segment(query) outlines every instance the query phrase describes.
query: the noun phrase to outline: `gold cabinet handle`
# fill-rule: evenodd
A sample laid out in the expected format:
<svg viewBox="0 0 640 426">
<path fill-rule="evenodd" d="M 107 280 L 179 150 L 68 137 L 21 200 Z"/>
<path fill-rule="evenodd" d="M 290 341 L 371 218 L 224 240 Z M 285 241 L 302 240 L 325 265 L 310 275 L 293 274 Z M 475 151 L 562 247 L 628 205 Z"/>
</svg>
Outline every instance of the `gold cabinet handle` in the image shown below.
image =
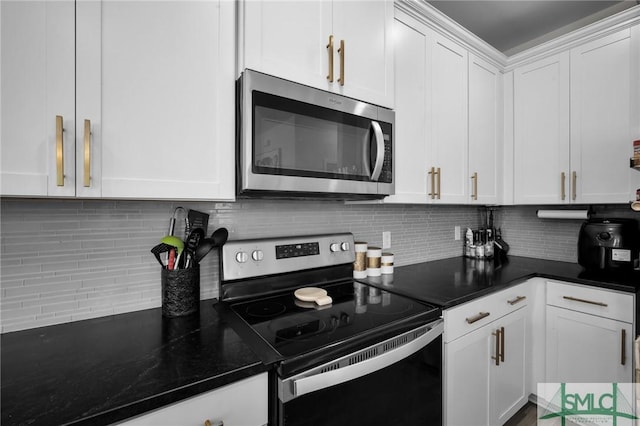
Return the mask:
<svg viewBox="0 0 640 426">
<path fill-rule="evenodd" d="M 480 320 L 489 316 L 491 314 L 488 312 L 479 312 L 478 314 L 472 317 L 469 317 L 465 319 L 468 324 L 472 324 Z"/>
<path fill-rule="evenodd" d="M 63 131 L 64 133 L 63 124 L 63 117 L 57 114 L 56 119 L 56 178 L 57 186 L 64 186 L 64 148 Z"/>
<path fill-rule="evenodd" d="M 340 40 L 340 46 L 338 50 L 338 52 L 340 55 L 340 77 L 337 81 L 339 82 L 340 86 L 344 86 L 345 82 L 345 44 L 344 40 Z"/>
<path fill-rule="evenodd" d="M 224 426 L 224 425 L 223 421 L 217 421 L 213 423 L 209 420 L 207 419 L 204 424 L 204 426 Z"/>
<path fill-rule="evenodd" d="M 526 296 L 517 296 L 515 299 L 507 301 L 510 305 L 514 305 L 523 301 L 526 299 Z"/>
<path fill-rule="evenodd" d="M 576 171 L 573 171 L 572 174 L 572 200 L 574 200 L 575 202 L 577 195 L 577 191 L 576 187 L 577 183 L 577 175 Z"/>
<path fill-rule="evenodd" d="M 609 306 L 608 305 L 602 302 L 591 301 L 585 299 L 577 298 L 570 296 L 563 296 L 563 298 L 567 300 L 590 304 L 605 307 Z"/>
<path fill-rule="evenodd" d="M 327 77 L 327 80 L 332 83 L 333 83 L 334 79 L 334 39 L 333 35 L 329 35 L 329 41 L 326 47 L 328 51 L 328 57 L 329 69 Z"/>
<path fill-rule="evenodd" d="M 495 338 L 495 355 L 490 358 L 495 360 L 495 365 L 499 367 L 501 359 L 500 354 L 500 347 L 501 335 L 501 331 L 502 330 L 498 329 L 496 331 L 491 334 L 496 337 Z"/>
<path fill-rule="evenodd" d="M 626 362 L 626 330 L 622 328 L 621 333 L 621 365 L 625 366 Z"/>
<path fill-rule="evenodd" d="M 84 187 L 90 187 L 91 173 L 91 124 L 90 120 L 86 119 L 84 121 L 84 172 L 83 183 Z"/>
<path fill-rule="evenodd" d="M 500 343 L 501 347 L 500 354 L 500 360 L 501 362 L 505 362 L 505 328 L 501 326 L 500 333 Z"/>
<path fill-rule="evenodd" d="M 473 182 L 473 186 L 471 198 L 474 200 L 477 200 L 478 198 L 478 173 L 476 172 L 474 172 L 472 177 L 471 178 Z"/>
<path fill-rule="evenodd" d="M 562 172 L 561 175 L 561 199 L 563 202 L 566 198 L 566 194 L 565 187 L 566 176 L 564 172 Z"/>
<path fill-rule="evenodd" d="M 440 199 L 441 195 L 441 170 L 439 167 L 436 169 L 437 179 L 437 187 L 436 198 L 439 199 Z"/>
<path fill-rule="evenodd" d="M 435 197 L 435 168 L 433 167 L 432 166 L 430 170 L 428 173 L 430 176 L 431 190 L 428 194 L 431 199 L 434 199 Z"/>
</svg>

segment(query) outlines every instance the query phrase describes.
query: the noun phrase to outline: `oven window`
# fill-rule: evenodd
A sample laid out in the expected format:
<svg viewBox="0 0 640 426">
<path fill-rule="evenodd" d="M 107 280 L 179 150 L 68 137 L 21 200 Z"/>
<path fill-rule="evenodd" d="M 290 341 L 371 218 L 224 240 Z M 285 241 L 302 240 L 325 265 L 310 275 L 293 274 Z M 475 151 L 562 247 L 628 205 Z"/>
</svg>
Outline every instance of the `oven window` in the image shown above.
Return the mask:
<svg viewBox="0 0 640 426">
<path fill-rule="evenodd" d="M 253 172 L 257 173 L 369 181 L 372 167 L 376 157 L 376 144 L 371 142 L 370 120 L 365 118 L 265 93 L 253 91 Z"/>
<path fill-rule="evenodd" d="M 440 336 L 424 348 L 409 357 L 383 369 L 357 379 L 307 394 L 280 405 L 280 425 L 313 425 L 351 426 L 370 425 L 442 425 L 442 340 Z"/>
</svg>

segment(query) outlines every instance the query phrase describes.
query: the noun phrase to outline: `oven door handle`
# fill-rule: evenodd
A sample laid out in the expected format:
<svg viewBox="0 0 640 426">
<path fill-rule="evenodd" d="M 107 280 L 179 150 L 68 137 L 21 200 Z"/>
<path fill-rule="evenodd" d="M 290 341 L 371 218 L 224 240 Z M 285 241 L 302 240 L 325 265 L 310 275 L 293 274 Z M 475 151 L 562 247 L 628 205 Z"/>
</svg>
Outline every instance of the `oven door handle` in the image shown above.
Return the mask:
<svg viewBox="0 0 640 426">
<path fill-rule="evenodd" d="M 305 377 L 296 378 L 296 376 L 286 380 L 284 382 L 290 381 L 290 394 L 280 395 L 283 402 L 287 402 L 300 396 L 358 378 L 382 369 L 410 356 L 430 343 L 443 333 L 443 321 L 439 320 L 432 324 L 431 329 L 419 337 L 403 345 L 385 352 L 379 355 L 348 366 Z"/>
</svg>

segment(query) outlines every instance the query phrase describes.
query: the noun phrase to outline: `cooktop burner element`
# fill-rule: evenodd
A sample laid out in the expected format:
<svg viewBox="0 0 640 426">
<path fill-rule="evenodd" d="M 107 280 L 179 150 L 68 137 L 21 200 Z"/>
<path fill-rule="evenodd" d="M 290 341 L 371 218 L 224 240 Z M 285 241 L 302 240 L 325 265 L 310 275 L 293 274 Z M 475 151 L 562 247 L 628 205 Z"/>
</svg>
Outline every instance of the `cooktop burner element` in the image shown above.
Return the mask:
<svg viewBox="0 0 640 426">
<path fill-rule="evenodd" d="M 265 318 L 270 318 L 278 316 L 286 311 L 286 306 L 281 303 L 272 301 L 267 301 L 261 302 L 259 301 L 246 307 L 246 315 L 250 317 Z"/>
</svg>

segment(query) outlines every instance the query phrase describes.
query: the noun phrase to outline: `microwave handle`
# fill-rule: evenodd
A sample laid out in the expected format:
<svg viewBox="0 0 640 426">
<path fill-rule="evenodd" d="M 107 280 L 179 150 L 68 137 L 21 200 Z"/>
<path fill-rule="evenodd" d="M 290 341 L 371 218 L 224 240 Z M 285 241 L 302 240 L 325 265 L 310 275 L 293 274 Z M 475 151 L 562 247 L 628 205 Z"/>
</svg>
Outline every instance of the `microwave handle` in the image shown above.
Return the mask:
<svg viewBox="0 0 640 426">
<path fill-rule="evenodd" d="M 370 177 L 372 181 L 377 181 L 381 174 L 384 161 L 385 148 L 384 143 L 384 136 L 380 125 L 377 121 L 372 121 L 371 126 L 375 138 L 377 149 L 377 153 L 376 160 L 373 171 Z"/>
</svg>

